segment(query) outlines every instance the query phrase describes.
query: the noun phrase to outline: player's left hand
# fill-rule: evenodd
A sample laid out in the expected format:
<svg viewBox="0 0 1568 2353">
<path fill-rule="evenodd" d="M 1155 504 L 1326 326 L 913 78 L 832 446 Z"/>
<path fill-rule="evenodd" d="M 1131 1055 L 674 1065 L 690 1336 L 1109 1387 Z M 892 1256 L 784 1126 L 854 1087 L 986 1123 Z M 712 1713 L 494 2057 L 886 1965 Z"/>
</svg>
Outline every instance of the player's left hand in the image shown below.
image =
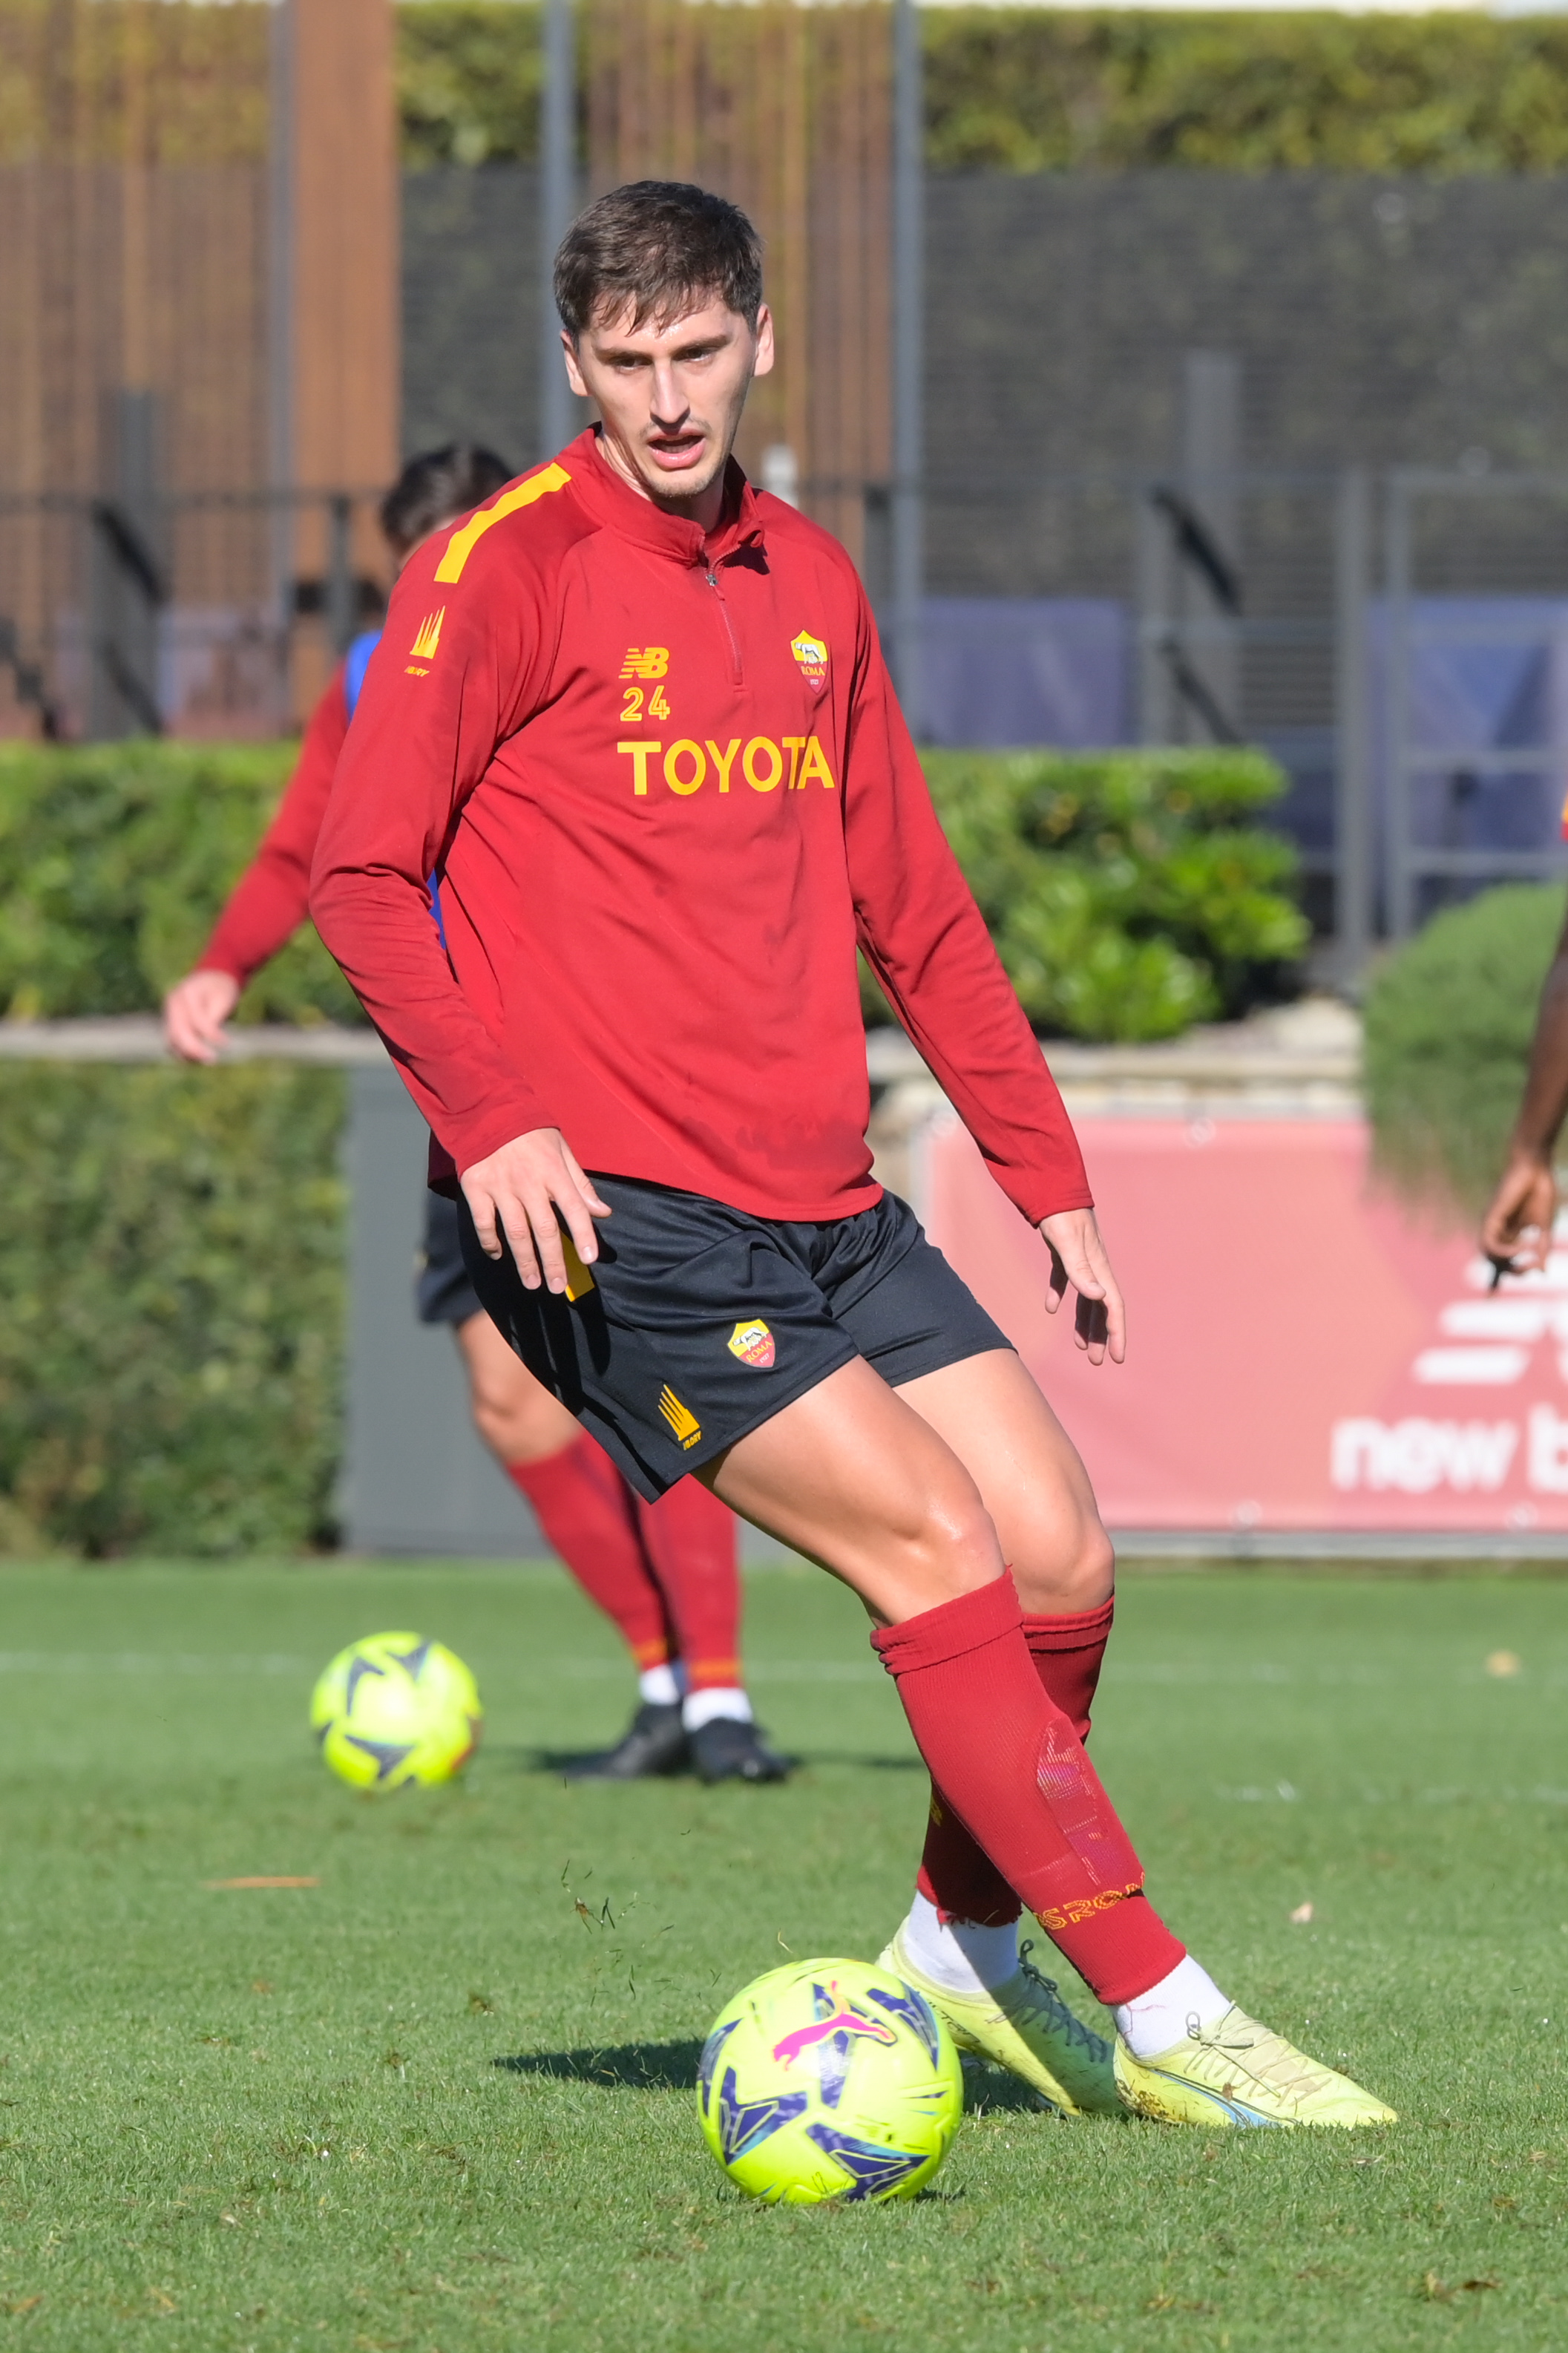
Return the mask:
<svg viewBox="0 0 1568 2353">
<path fill-rule="evenodd" d="M 1046 1307 L 1054 1315 L 1070 1286 L 1078 1294 L 1075 1319 L 1075 1343 L 1098 1366 L 1108 1354 L 1113 1363 L 1123 1363 L 1126 1351 L 1125 1309 L 1092 1209 L 1079 1209 L 1056 1213 L 1041 1221 L 1039 1230 L 1050 1254 L 1051 1271 Z"/>
</svg>

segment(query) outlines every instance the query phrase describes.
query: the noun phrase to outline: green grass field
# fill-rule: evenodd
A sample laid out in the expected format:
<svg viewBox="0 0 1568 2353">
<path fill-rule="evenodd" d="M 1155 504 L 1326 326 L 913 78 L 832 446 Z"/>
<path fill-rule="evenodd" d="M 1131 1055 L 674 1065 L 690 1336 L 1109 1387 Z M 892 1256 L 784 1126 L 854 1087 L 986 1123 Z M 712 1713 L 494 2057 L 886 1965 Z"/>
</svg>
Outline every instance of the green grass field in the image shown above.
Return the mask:
<svg viewBox="0 0 1568 2353">
<path fill-rule="evenodd" d="M 0 2345 L 63 2348 L 540 2349 L 1039 2353 L 1568 2344 L 1568 2116 L 1562 2055 L 1568 1945 L 1568 1590 L 1554 1584 L 1181 1576 L 1128 1580 L 1095 1745 L 1143 1850 L 1155 1898 L 1236 1996 L 1394 2100 L 1405 2120 L 1388 2136 L 1186 2133 L 1118 2122 L 1059 2124 L 986 2084 L 931 2193 L 909 2207 L 772 2211 L 742 2203 L 700 2143 L 689 2085 L 706 2023 L 739 1984 L 790 1954 L 874 1953 L 902 1911 L 918 1849 L 924 1781 L 854 1606 L 810 1571 L 763 1573 L 750 1586 L 749 1641 L 766 1722 L 807 1764 L 785 1789 L 565 1788 L 546 1760 L 617 1732 L 629 1697 L 613 1637 L 553 1571 L 147 1568 L 0 1573 Z M 489 1707 L 487 1742 L 465 1788 L 374 1803 L 329 1781 L 303 1729 L 312 1675 L 345 1639 L 396 1623 L 440 1634 L 475 1664 Z M 246 1874 L 308 1874 L 313 1888 L 230 1893 L 207 1883 Z M 1490 1676 L 1487 1655 L 1508 1650 L 1522 1671 Z"/>
</svg>

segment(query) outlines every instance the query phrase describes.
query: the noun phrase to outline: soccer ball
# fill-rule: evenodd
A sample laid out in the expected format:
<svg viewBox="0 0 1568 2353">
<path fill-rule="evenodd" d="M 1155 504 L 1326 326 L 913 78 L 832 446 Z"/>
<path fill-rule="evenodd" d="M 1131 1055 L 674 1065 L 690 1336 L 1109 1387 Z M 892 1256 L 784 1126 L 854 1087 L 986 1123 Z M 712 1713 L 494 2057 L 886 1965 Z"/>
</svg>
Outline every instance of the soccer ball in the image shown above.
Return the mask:
<svg viewBox="0 0 1568 2353">
<path fill-rule="evenodd" d="M 339 1653 L 324 1671 L 312 1694 L 310 1721 L 325 1762 L 336 1775 L 354 1786 L 382 1792 L 415 1783 L 444 1782 L 461 1769 L 478 1743 L 483 1712 L 470 1670 L 444 1645 L 406 1630 L 365 1637 Z"/>
<path fill-rule="evenodd" d="M 773 1969 L 742 1989 L 715 2021 L 701 2057 L 698 2097 L 700 2126 L 711 2153 L 743 2193 L 773 2202 L 863 2201 L 910 2197 L 935 2173 L 963 2115 L 963 2083 L 958 2054 L 948 2030 L 919 1993 L 888 1971 L 853 1959 L 820 1959 Z"/>
</svg>

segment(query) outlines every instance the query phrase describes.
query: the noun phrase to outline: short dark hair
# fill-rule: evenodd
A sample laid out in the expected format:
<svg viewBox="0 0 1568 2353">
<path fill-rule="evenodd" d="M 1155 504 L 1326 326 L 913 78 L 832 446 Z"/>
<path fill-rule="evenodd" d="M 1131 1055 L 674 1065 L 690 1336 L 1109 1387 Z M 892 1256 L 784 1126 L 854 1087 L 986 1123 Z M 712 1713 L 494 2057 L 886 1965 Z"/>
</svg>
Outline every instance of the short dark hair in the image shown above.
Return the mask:
<svg viewBox="0 0 1568 2353">
<path fill-rule="evenodd" d="M 630 305 L 635 326 L 677 315 L 702 295 L 715 296 L 754 328 L 763 296 L 761 240 L 747 216 L 728 200 L 689 183 L 647 180 L 624 185 L 590 204 L 568 230 L 554 259 L 553 288 L 558 312 L 574 343 L 602 310 L 616 316 Z"/>
<path fill-rule="evenodd" d="M 386 537 L 399 552 L 408 550 L 444 522 L 476 507 L 512 479 L 516 470 L 493 451 L 480 445 L 453 442 L 408 459 L 380 508 L 380 522 Z"/>
</svg>

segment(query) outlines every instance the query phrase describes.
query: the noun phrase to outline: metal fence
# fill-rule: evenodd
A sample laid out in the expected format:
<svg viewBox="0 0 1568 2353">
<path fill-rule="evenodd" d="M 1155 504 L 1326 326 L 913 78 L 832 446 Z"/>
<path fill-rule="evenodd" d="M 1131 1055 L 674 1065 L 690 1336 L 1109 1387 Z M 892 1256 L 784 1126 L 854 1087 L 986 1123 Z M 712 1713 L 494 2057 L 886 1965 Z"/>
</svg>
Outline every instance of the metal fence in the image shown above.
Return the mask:
<svg viewBox="0 0 1568 2353">
<path fill-rule="evenodd" d="M 97 741 L 143 733 L 237 738 L 277 736 L 296 727 L 338 654 L 383 609 L 387 581 L 354 561 L 371 535 L 379 489 L 157 491 L 147 466 L 122 465 L 115 489 L 101 495 L 0 496 L 0 732 Z"/>
</svg>

